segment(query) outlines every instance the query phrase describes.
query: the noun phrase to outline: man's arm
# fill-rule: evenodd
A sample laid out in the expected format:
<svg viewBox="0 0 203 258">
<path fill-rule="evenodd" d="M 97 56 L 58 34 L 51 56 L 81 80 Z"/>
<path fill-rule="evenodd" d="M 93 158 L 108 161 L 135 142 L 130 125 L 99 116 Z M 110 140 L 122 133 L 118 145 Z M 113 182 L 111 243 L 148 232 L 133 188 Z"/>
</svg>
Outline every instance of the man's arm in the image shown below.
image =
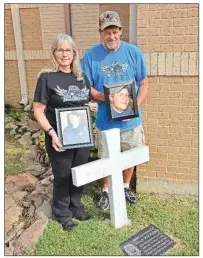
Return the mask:
<svg viewBox="0 0 203 258">
<path fill-rule="evenodd" d="M 148 80 L 147 76 L 143 81 L 141 81 L 138 93 L 137 102 L 139 108 L 145 101 L 147 97 L 149 89 Z"/>
<path fill-rule="evenodd" d="M 91 88 L 91 94 L 93 99 L 97 101 L 104 102 L 105 100 L 104 94 L 98 91 L 92 87 Z"/>
</svg>

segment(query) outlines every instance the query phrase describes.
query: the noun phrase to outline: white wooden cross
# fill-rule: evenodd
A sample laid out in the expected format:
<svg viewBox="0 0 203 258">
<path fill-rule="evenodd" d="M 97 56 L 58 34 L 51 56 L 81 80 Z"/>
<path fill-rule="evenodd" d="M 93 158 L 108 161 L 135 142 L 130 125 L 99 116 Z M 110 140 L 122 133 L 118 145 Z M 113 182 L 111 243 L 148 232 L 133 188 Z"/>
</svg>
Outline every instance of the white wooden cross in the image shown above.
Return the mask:
<svg viewBox="0 0 203 258">
<path fill-rule="evenodd" d="M 119 228 L 123 226 L 128 225 L 129 221 L 127 215 L 126 203 L 124 191 L 123 180 L 123 170 L 140 164 L 149 161 L 149 150 L 148 146 L 136 148 L 123 152 L 120 151 L 120 129 L 109 129 L 111 130 L 102 131 L 102 143 L 104 147 L 104 151 L 105 157 L 99 160 L 94 161 L 83 165 L 72 168 L 73 185 L 77 186 L 81 186 L 85 184 L 89 183 L 102 178 L 108 176 L 109 189 L 109 193 L 111 224 L 115 226 L 115 228 Z"/>
</svg>

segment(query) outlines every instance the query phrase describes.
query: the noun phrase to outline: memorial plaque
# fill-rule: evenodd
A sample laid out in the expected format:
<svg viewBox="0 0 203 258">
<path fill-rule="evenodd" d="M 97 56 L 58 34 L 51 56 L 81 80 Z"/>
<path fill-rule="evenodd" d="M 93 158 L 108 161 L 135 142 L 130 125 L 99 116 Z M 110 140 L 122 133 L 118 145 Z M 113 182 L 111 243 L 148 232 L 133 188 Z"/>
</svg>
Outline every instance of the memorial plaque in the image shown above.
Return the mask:
<svg viewBox="0 0 203 258">
<path fill-rule="evenodd" d="M 133 256 L 157 256 L 162 254 L 172 247 L 176 244 L 172 239 L 162 232 L 155 226 L 151 224 L 150 225 L 137 233 L 125 241 L 120 244 L 121 249 L 126 255 Z"/>
</svg>

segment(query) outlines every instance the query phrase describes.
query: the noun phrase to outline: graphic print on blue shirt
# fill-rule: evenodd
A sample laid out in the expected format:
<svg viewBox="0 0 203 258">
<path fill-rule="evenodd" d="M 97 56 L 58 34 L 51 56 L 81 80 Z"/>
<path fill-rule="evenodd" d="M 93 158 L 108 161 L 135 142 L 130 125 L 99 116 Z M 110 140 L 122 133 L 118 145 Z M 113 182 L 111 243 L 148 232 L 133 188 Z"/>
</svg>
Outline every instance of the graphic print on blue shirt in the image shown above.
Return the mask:
<svg viewBox="0 0 203 258">
<path fill-rule="evenodd" d="M 127 62 L 123 64 L 120 65 L 117 61 L 113 61 L 115 62 L 112 62 L 112 64 L 108 66 L 108 65 L 101 64 L 101 71 L 105 72 L 104 73 L 104 76 L 107 77 L 114 77 L 122 75 L 124 75 L 125 71 L 126 70 L 128 66 Z"/>
<path fill-rule="evenodd" d="M 101 43 L 93 47 L 87 51 L 83 58 L 81 66 L 83 71 L 89 79 L 91 85 L 98 91 L 102 93 L 104 92 L 104 85 L 109 84 L 120 83 L 125 81 L 132 80 L 135 82 L 135 90 L 138 94 L 139 83 L 146 78 L 146 66 L 143 54 L 139 48 L 127 42 L 121 41 L 119 49 L 115 52 L 108 52 Z M 139 111 L 139 117 L 137 117 L 127 121 L 108 121 L 108 117 L 106 107 L 106 103 L 102 102 L 98 102 L 98 111 L 96 115 L 96 127 L 101 130 L 105 130 L 113 128 L 120 128 L 121 131 L 129 130 L 138 126 L 142 123 L 142 116 L 140 108 Z"/>
</svg>

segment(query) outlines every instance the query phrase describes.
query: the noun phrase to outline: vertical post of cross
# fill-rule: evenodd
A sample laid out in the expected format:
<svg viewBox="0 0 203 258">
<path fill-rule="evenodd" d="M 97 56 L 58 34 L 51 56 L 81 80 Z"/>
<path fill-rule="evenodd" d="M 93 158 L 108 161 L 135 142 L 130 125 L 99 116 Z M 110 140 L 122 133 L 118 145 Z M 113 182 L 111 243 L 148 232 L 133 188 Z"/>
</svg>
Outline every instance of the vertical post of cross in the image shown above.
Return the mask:
<svg viewBox="0 0 203 258">
<path fill-rule="evenodd" d="M 109 174 L 110 174 L 108 177 L 110 209 L 111 219 L 111 224 L 113 225 L 117 228 L 119 228 L 128 224 L 128 220 L 127 213 L 125 196 L 124 191 L 123 181 L 122 166 L 118 164 L 120 164 L 120 158 L 119 160 L 121 148 L 120 147 L 120 130 L 109 130 L 102 133 L 103 152 L 103 157 L 112 160 L 112 167 L 111 165 L 112 171 L 111 170 Z M 108 139 L 108 144 L 107 142 Z"/>
</svg>

